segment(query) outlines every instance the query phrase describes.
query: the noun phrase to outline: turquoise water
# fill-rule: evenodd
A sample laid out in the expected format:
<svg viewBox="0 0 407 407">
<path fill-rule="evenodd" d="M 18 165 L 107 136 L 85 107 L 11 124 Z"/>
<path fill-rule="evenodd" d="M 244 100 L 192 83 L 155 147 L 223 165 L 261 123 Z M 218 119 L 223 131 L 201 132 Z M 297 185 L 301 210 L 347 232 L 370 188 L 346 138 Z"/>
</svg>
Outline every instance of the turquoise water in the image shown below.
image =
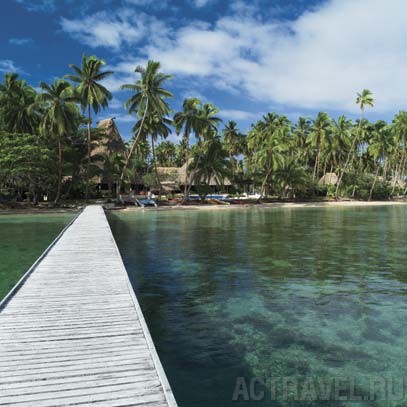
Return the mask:
<svg viewBox="0 0 407 407">
<path fill-rule="evenodd" d="M 21 214 L 15 215 L 0 215 L 0 300 L 4 297 L 20 278 L 30 267 L 60 232 L 67 223 L 71 220 L 74 215 L 70 212 L 65 214 L 43 214 L 25 215 Z"/>
<path fill-rule="evenodd" d="M 155 343 L 178 402 L 182 407 L 280 406 L 403 406 L 400 380 L 407 377 L 407 209 L 401 206 L 364 208 L 244 209 L 212 211 L 146 211 L 110 214 L 110 222 Z M 249 380 L 255 377 L 265 378 L 267 386 L 257 383 L 247 401 L 244 392 L 238 394 L 237 400 L 232 400 L 238 376 L 249 386 Z M 331 394 L 324 401 L 317 383 L 330 384 L 338 382 L 345 385 L 341 401 Z M 304 387 L 311 382 L 316 388 L 316 396 L 303 393 Z M 371 388 L 377 378 L 385 382 L 384 395 L 381 389 Z M 281 382 L 283 376 L 295 381 L 293 390 Z M 351 396 L 370 398 L 364 401 L 348 401 Z M 259 400 L 252 399 L 264 389 L 264 396 Z"/>
</svg>

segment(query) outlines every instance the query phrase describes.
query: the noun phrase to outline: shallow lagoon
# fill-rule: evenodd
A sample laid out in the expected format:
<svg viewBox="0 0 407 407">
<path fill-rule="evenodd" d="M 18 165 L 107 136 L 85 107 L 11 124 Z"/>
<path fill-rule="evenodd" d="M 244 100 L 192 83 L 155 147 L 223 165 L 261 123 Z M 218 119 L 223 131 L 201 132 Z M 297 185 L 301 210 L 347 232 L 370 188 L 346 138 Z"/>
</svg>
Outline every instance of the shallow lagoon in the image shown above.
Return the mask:
<svg viewBox="0 0 407 407">
<path fill-rule="evenodd" d="M 6 215 L 0 215 L 0 299 L 4 297 L 8 292 L 56 237 L 64 227 L 75 216 L 71 213 L 55 214 L 27 214 Z"/>
<path fill-rule="evenodd" d="M 337 377 L 353 378 L 354 386 L 353 396 L 371 397 L 369 381 L 377 377 L 385 380 L 407 378 L 407 209 L 401 206 L 369 208 L 263 209 L 160 211 L 150 210 L 110 214 L 110 222 L 160 356 L 179 404 L 184 407 L 273 406 L 287 405 L 294 406 L 395 406 L 405 404 L 400 401 L 320 401 L 284 401 L 281 386 L 277 384 L 276 402 L 270 402 L 271 394 L 267 391 L 262 401 L 231 401 L 237 377 L 252 378 L 288 377 L 302 384 L 307 378 L 322 379 L 329 383 Z M 346 397 L 350 394 L 349 386 L 342 394 Z"/>
</svg>

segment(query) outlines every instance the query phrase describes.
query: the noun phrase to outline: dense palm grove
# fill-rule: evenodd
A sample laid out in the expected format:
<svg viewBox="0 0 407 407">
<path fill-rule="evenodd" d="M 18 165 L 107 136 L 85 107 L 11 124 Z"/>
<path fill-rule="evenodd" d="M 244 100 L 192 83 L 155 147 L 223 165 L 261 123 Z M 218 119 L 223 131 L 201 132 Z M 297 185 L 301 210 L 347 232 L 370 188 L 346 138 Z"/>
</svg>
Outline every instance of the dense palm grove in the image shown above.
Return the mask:
<svg viewBox="0 0 407 407">
<path fill-rule="evenodd" d="M 93 180 L 101 170 L 97 162 L 103 161 L 108 170 L 109 194 L 113 199 L 119 191 L 127 193 L 141 176 L 145 188 L 160 191 L 164 179 L 157 167 L 180 167 L 187 162 L 188 181 L 181 188 L 185 201 L 192 190 L 201 194 L 210 192 L 209 181 L 215 179 L 218 190 L 224 190 L 224 181 L 228 180 L 228 192 L 237 194 L 249 190 L 256 190 L 264 196 L 284 198 L 349 197 L 364 199 L 380 199 L 405 194 L 407 112 L 398 113 L 391 124 L 381 121 L 372 124 L 363 117 L 366 109 L 374 106 L 374 100 L 369 90 L 363 90 L 357 97 L 356 102 L 360 108 L 360 118 L 355 122 L 343 116 L 333 119 L 322 111 L 313 119 L 299 118 L 297 123 L 292 123 L 285 117 L 270 112 L 255 123 L 247 134 L 242 134 L 234 121 L 223 123 L 215 106 L 195 98 L 185 99 L 181 111 L 175 112 L 170 108 L 169 101 L 173 96 L 166 88 L 170 75 L 162 73 L 159 62 L 149 61 L 146 67 L 136 67 L 135 84 L 124 84 L 122 88 L 132 93 L 124 107 L 134 118 L 133 136 L 123 154 L 115 153 L 99 157 L 91 152 L 102 136 L 95 125 L 95 117 L 109 105 L 112 95 L 103 85 L 103 80 L 113 73 L 103 69 L 104 62 L 93 56 L 84 56 L 81 66 L 70 65 L 71 73 L 49 84 L 41 83 L 38 92 L 14 73 L 6 73 L 0 88 L 0 200 L 27 200 L 36 203 L 45 196 L 55 204 L 61 199 L 86 199 L 100 196 L 101 192 Z M 180 141 L 176 144 L 165 139 L 174 131 Z M 325 182 L 326 174 L 333 174 L 335 181 Z"/>
</svg>

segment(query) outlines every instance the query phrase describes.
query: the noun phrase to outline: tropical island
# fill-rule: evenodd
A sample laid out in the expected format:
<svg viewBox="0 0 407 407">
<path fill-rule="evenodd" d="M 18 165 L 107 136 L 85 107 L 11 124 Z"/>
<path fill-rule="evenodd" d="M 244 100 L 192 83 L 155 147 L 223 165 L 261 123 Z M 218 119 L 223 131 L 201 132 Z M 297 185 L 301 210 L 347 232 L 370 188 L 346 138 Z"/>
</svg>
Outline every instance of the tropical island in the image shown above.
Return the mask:
<svg viewBox="0 0 407 407">
<path fill-rule="evenodd" d="M 402 111 L 395 115 L 391 124 L 381 120 L 371 123 L 364 116 L 365 109 L 374 107 L 373 95 L 367 88 L 357 94 L 356 102 L 360 109 L 360 117 L 355 122 L 343 115 L 335 119 L 322 111 L 313 118 L 300 117 L 295 124 L 285 116 L 271 112 L 258 119 L 244 135 L 235 121 L 221 122 L 218 107 L 193 97 L 183 100 L 182 111 L 172 111 L 170 101 L 174 95 L 165 87 L 172 76 L 162 72 L 160 62 L 150 61 L 145 67 L 135 67 L 134 84 L 122 84 L 122 89 L 132 92 L 124 107 L 134 120 L 132 139 L 123 142 L 113 118 L 98 121 L 97 117 L 109 105 L 112 95 L 102 82 L 113 73 L 104 69 L 105 62 L 95 56 L 83 56 L 81 66 L 70 65 L 71 72 L 52 83 L 41 83 L 37 90 L 15 73 L 6 73 L 0 88 L 0 203 L 26 202 L 35 205 L 45 200 L 47 205 L 56 206 L 63 201 L 96 199 L 121 200 L 129 194 L 153 192 L 162 200 L 183 204 L 195 193 L 203 202 L 208 195 L 227 192 L 232 197 L 248 196 L 253 193 L 262 198 L 305 200 L 336 199 L 380 200 L 405 196 L 407 192 L 405 180 L 406 160 L 407 112 Z M 167 140 L 172 132 L 179 136 L 178 144 Z"/>
</svg>

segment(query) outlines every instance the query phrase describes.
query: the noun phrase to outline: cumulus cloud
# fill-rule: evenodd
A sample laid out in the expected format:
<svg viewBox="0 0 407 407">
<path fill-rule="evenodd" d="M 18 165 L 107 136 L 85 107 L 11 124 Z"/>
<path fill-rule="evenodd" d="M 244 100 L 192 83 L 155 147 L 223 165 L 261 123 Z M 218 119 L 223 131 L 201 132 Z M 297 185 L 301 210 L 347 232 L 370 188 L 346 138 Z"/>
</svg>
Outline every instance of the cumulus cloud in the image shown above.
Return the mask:
<svg viewBox="0 0 407 407">
<path fill-rule="evenodd" d="M 69 19 L 62 17 L 60 23 L 62 30 L 67 33 L 80 42 L 94 48 L 103 46 L 115 50 L 119 50 L 123 46 L 138 43 L 151 33 L 152 41 L 157 37 L 153 34 L 156 32 L 160 33 L 164 31 L 160 23 L 155 18 L 129 8 L 121 8 L 114 13 L 103 11 L 81 18 Z"/>
<path fill-rule="evenodd" d="M 149 59 L 160 60 L 164 71 L 188 80 L 193 79 L 202 88 L 216 89 L 273 105 L 285 106 L 291 109 L 312 109 L 356 111 L 355 94 L 363 88 L 372 90 L 376 100 L 376 111 L 391 111 L 406 108 L 407 83 L 404 78 L 407 64 L 407 49 L 405 45 L 407 26 L 404 21 L 407 8 L 406 0 L 328 0 L 317 8 L 304 12 L 296 20 L 260 19 L 261 11 L 237 1 L 230 15 L 220 18 L 211 24 L 194 20 L 180 27 L 170 28 L 155 18 L 123 8 L 115 14 L 100 13 L 77 20 L 62 19 L 62 28 L 76 38 L 91 46 L 104 46 L 123 53 L 123 61 L 112 67 L 116 74 L 107 81 L 117 91 L 121 83 L 135 81 L 134 66 Z M 129 57 L 124 47 L 136 43 L 140 46 L 137 56 Z M 194 0 L 203 5 L 207 0 Z M 129 0 L 137 3 L 144 0 Z"/>
<path fill-rule="evenodd" d="M 404 39 L 407 35 L 407 26 L 404 20 L 407 6 L 404 0 L 332 0 L 315 10 L 302 14 L 297 20 L 290 22 L 261 22 L 249 16 L 243 18 L 236 15 L 219 19 L 213 27 L 194 24 L 179 29 L 171 39 L 171 46 L 147 46 L 145 50 L 148 56 L 162 61 L 164 67 L 168 72 L 205 77 L 225 88 L 229 87 L 248 94 L 253 99 L 309 109 L 338 109 L 352 111 L 356 109 L 354 102 L 355 93 L 363 88 L 370 88 L 375 93 L 377 110 L 387 111 L 404 107 L 407 88 L 404 78 L 404 68 L 407 63 L 407 52 Z"/>
</svg>

